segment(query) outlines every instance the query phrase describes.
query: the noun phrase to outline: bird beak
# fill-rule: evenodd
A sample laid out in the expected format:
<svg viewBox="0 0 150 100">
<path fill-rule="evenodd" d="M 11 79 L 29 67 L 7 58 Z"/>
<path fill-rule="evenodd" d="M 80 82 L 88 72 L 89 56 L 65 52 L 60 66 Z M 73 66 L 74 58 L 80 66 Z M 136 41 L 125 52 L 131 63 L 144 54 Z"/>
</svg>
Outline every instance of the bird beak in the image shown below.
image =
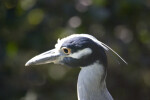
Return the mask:
<svg viewBox="0 0 150 100">
<path fill-rule="evenodd" d="M 56 63 L 58 63 L 61 57 L 61 55 L 59 51 L 55 49 L 51 49 L 53 50 L 50 50 L 41 54 L 38 55 L 29 60 L 25 65 L 25 66 L 36 65 L 44 64 L 49 63 L 53 63 L 51 62 Z"/>
</svg>

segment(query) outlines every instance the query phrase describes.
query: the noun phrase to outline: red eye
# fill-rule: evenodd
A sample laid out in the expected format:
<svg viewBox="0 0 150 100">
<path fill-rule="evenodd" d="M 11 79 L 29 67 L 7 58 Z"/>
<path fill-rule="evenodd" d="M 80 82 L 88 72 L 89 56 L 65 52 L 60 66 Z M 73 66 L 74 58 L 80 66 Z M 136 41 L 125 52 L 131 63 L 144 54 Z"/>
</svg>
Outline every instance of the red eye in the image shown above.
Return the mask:
<svg viewBox="0 0 150 100">
<path fill-rule="evenodd" d="M 64 53 L 68 55 L 71 54 L 71 49 L 66 47 L 63 47 L 62 49 Z"/>
</svg>

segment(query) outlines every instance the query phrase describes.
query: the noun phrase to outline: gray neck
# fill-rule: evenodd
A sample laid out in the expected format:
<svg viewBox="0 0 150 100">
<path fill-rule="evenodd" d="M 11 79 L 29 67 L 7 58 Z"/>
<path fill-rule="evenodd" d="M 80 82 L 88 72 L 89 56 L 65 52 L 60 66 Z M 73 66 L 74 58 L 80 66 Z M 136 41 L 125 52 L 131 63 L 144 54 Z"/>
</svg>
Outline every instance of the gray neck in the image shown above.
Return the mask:
<svg viewBox="0 0 150 100">
<path fill-rule="evenodd" d="M 100 64 L 99 63 L 98 61 L 96 62 L 95 63 L 91 65 L 86 67 L 82 67 L 78 78 L 77 88 L 78 94 L 78 100 L 113 100 L 112 96 L 111 96 L 106 87 L 105 79 L 105 75 L 104 66 Z"/>
</svg>

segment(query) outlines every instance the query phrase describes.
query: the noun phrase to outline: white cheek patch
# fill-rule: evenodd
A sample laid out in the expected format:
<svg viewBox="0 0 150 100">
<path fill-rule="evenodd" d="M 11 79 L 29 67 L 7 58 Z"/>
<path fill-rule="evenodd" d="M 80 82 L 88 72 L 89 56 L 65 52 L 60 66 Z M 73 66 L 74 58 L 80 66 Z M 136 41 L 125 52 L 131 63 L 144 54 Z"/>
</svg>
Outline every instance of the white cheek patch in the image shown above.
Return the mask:
<svg viewBox="0 0 150 100">
<path fill-rule="evenodd" d="M 92 51 L 90 48 L 87 48 L 80 50 L 74 53 L 69 55 L 70 57 L 74 58 L 79 59 L 84 56 L 89 55 L 93 52 Z"/>
</svg>

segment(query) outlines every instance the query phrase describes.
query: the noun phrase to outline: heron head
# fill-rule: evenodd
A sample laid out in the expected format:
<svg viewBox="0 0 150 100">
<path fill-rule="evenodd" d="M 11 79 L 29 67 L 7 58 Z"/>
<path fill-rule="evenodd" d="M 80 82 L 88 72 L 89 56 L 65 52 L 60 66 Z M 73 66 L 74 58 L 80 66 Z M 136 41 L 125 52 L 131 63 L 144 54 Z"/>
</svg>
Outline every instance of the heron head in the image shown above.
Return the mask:
<svg viewBox="0 0 150 100">
<path fill-rule="evenodd" d="M 58 38 L 58 43 L 56 44 L 54 49 L 48 51 L 38 55 L 34 57 L 26 63 L 26 66 L 32 65 L 36 65 L 49 63 L 62 64 L 73 67 L 84 67 L 89 65 L 93 63 L 98 60 L 102 63 L 102 64 L 107 65 L 107 60 L 105 52 L 104 48 L 105 49 L 106 49 L 105 46 L 101 45 L 95 41 L 98 41 L 93 36 L 85 34 L 76 34 L 67 37 L 60 40 Z"/>
</svg>

